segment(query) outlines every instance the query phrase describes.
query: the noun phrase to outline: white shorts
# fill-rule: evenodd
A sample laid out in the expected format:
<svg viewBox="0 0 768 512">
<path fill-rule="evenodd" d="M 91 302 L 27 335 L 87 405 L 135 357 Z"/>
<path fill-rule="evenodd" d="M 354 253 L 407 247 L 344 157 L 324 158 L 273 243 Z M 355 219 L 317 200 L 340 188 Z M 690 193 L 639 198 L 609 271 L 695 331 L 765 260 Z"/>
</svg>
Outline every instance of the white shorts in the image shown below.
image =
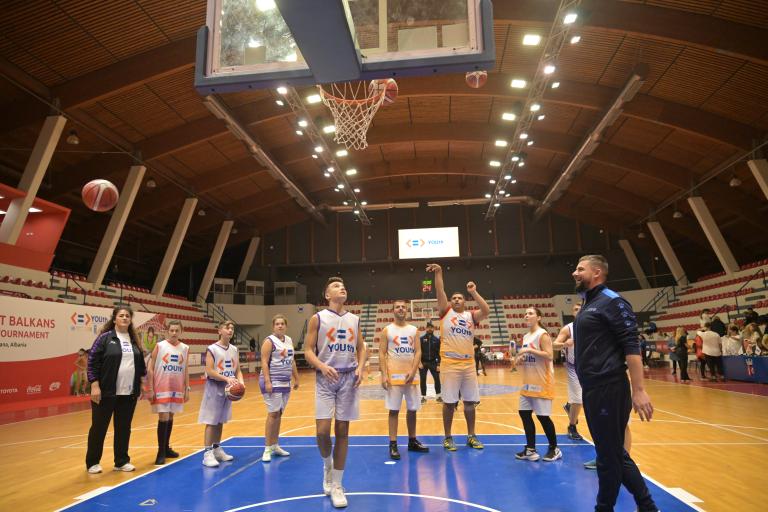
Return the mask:
<svg viewBox="0 0 768 512">
<path fill-rule="evenodd" d="M 271 393 L 263 393 L 263 397 L 269 413 L 278 412 L 282 412 L 286 407 L 290 396 L 290 392 L 273 392 Z"/>
<path fill-rule="evenodd" d="M 462 369 L 454 369 L 442 364 L 440 373 L 441 383 L 441 395 L 444 403 L 451 404 L 456 404 L 460 399 L 465 402 L 479 403 L 480 397 L 477 375 L 474 366 Z"/>
<path fill-rule="evenodd" d="M 315 398 L 316 414 L 316 419 L 335 419 L 341 421 L 351 421 L 359 418 L 359 388 L 355 386 L 355 371 L 339 373 L 339 380 L 333 384 L 320 372 L 316 372 L 316 394 Z"/>
<path fill-rule="evenodd" d="M 231 419 L 232 413 L 232 401 L 225 397 L 225 392 L 226 382 L 207 379 L 205 383 L 204 392 L 199 411 L 198 423 L 210 425 L 216 425 L 226 423 Z"/>
<path fill-rule="evenodd" d="M 538 416 L 550 416 L 552 409 L 552 400 L 543 398 L 528 397 L 521 395 L 519 398 L 519 410 L 531 410 Z"/>
<path fill-rule="evenodd" d="M 575 372 L 575 368 L 566 364 L 567 377 L 567 381 L 568 403 L 575 404 L 582 404 L 582 389 Z"/>
<path fill-rule="evenodd" d="M 417 411 L 421 408 L 420 396 L 420 392 L 417 385 L 408 384 L 410 385 L 398 385 L 390 386 L 389 390 L 386 391 L 385 400 L 385 406 L 387 410 L 394 411 L 398 411 L 400 410 L 403 398 L 405 398 L 406 406 L 408 411 Z"/>
</svg>

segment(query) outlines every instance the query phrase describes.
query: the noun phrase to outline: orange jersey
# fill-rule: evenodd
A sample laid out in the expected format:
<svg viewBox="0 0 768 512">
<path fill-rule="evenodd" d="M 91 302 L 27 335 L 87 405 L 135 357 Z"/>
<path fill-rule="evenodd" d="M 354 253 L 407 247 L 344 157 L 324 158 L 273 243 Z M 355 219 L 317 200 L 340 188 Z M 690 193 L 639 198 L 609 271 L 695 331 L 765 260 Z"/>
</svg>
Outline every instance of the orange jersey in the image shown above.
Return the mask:
<svg viewBox="0 0 768 512">
<path fill-rule="evenodd" d="M 448 368 L 459 369 L 474 367 L 474 348 L 473 344 L 475 323 L 473 314 L 470 310 L 458 313 L 450 307 L 440 320 L 440 350 L 441 366 Z"/>
<path fill-rule="evenodd" d="M 387 371 L 391 385 L 404 385 L 407 377 L 413 368 L 416 351 L 416 343 L 419 343 L 417 327 L 409 324 L 401 326 L 391 323 L 381 331 L 382 339 L 387 339 Z M 419 384 L 419 374 L 417 372 L 411 384 Z"/>
<path fill-rule="evenodd" d="M 523 387 L 522 385 L 521 395 L 535 398 L 554 399 L 554 370 L 552 361 L 534 354 L 525 353 L 521 362 L 518 365 L 522 373 Z M 524 337 L 522 348 L 528 347 L 537 350 L 542 350 L 540 342 L 541 336 L 548 333 L 542 328 L 538 328 L 536 331 L 527 333 Z"/>
</svg>

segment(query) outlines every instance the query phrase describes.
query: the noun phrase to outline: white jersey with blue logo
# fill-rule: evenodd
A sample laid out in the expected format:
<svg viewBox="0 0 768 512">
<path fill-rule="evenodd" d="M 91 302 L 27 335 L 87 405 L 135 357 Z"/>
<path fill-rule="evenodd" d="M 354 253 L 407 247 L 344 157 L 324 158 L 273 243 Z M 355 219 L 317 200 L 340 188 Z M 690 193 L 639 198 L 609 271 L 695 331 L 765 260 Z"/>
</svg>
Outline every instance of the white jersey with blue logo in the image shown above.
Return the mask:
<svg viewBox="0 0 768 512">
<path fill-rule="evenodd" d="M 357 344 L 360 333 L 358 316 L 347 311 L 341 314 L 334 312 L 328 308 L 317 313 L 318 325 L 316 353 L 321 362 L 330 366 L 339 371 L 351 371 L 358 367 L 357 356 Z"/>
<path fill-rule="evenodd" d="M 275 335 L 270 335 L 266 339 L 273 344 L 268 363 L 270 379 L 273 387 L 285 388 L 289 388 L 293 370 L 294 350 L 292 340 L 287 334 L 282 341 Z"/>
<path fill-rule="evenodd" d="M 419 342 L 418 333 L 418 329 L 415 325 L 407 324 L 401 327 L 392 322 L 382 330 L 381 334 L 387 341 L 387 370 L 391 385 L 404 385 L 408 375 L 414 367 L 414 362 L 416 351 L 415 343 Z M 419 384 L 419 376 L 417 372 L 412 383 L 413 384 Z"/>
<path fill-rule="evenodd" d="M 230 378 L 236 378 L 238 366 L 238 348 L 231 343 L 226 349 L 217 342 L 208 346 L 207 351 L 207 357 L 213 357 L 214 367 L 222 376 Z M 223 382 L 207 377 L 210 380 L 216 383 Z"/>
</svg>

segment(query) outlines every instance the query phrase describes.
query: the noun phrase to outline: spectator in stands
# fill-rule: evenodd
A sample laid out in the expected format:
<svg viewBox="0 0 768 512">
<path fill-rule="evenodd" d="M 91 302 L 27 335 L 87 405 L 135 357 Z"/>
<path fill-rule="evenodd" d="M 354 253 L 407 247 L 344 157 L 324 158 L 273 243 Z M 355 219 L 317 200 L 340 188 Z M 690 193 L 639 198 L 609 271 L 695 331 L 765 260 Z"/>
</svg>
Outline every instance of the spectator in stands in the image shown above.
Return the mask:
<svg viewBox="0 0 768 512">
<path fill-rule="evenodd" d="M 759 317 L 758 313 L 754 310 L 752 306 L 748 306 L 744 315 L 745 326 L 746 325 L 753 323 L 757 324 Z"/>
<path fill-rule="evenodd" d="M 761 334 L 756 324 L 755 323 L 751 323 L 746 325 L 746 326 L 742 332 L 742 345 L 744 354 L 749 355 L 757 355 L 757 342 L 761 339 Z"/>
<path fill-rule="evenodd" d="M 716 333 L 720 336 L 725 336 L 727 332 L 727 328 L 718 315 L 714 315 L 712 319 L 710 327 L 710 330 Z"/>
<path fill-rule="evenodd" d="M 711 321 L 710 309 L 706 308 L 704 309 L 703 309 L 700 315 L 700 327 L 703 329 L 706 323 L 710 323 Z"/>
<path fill-rule="evenodd" d="M 483 341 L 476 337 L 475 336 L 473 341 L 474 347 L 474 354 L 476 370 L 477 375 L 480 375 L 481 369 L 483 374 L 483 375 L 487 376 L 485 365 L 485 356 L 482 351 Z"/>
<path fill-rule="evenodd" d="M 434 326 L 430 320 L 426 325 L 426 333 L 420 337 L 421 349 L 421 364 L 419 365 L 420 379 L 420 389 L 422 397 L 421 402 L 425 404 L 427 389 L 426 384 L 427 372 L 431 373 L 434 381 L 435 392 L 437 396 L 437 401 L 442 403 L 439 368 L 440 362 L 440 338 L 434 334 Z"/>
<path fill-rule="evenodd" d="M 728 328 L 728 335 L 721 337 L 721 343 L 723 356 L 734 356 L 743 353 L 743 348 L 738 326 L 732 323 Z"/>
<path fill-rule="evenodd" d="M 678 327 L 675 334 L 676 342 L 674 352 L 680 366 L 680 382 L 690 382 L 691 380 L 687 372 L 688 360 L 688 354 L 687 333 L 683 327 Z"/>
<path fill-rule="evenodd" d="M 86 389 L 88 381 L 87 376 L 87 358 L 88 360 L 87 351 L 83 348 L 79 349 L 77 357 L 75 361 L 75 367 L 73 387 L 73 393 L 78 396 L 86 394 Z"/>
<path fill-rule="evenodd" d="M 711 323 L 707 322 L 702 330 L 700 335 L 702 339 L 702 350 L 707 365 L 710 371 L 710 382 L 716 382 L 719 373 L 721 380 L 725 380 L 723 372 L 722 361 L 722 353 L 720 336 L 709 328 Z"/>
<path fill-rule="evenodd" d="M 111 418 L 114 413 L 114 470 L 130 472 L 136 469 L 131 463 L 128 451 L 132 420 L 138 397 L 141 390 L 140 381 L 146 373 L 146 368 L 139 338 L 132 323 L 134 313 L 129 306 L 119 306 L 114 309 L 110 318 L 103 326 L 90 351 L 87 369 L 88 379 L 91 384 L 91 395 L 92 423 L 88 436 L 88 447 L 86 457 L 86 466 L 90 474 L 102 473 L 100 462 L 103 451 L 104 441 Z"/>
</svg>

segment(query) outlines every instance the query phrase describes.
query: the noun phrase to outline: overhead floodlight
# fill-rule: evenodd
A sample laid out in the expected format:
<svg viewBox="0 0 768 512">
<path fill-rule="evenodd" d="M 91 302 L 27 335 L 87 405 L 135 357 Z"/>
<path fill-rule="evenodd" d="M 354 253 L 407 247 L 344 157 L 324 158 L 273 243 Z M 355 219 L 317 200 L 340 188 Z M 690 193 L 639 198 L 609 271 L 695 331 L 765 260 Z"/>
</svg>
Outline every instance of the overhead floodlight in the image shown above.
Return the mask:
<svg viewBox="0 0 768 512">
<path fill-rule="evenodd" d="M 303 131 L 301 130 L 296 130 L 295 133 L 299 136 L 303 136 Z"/>
<path fill-rule="evenodd" d="M 540 110 L 541 109 L 541 105 L 538 103 L 533 103 L 530 107 L 530 111 L 532 112 L 536 112 Z"/>
<path fill-rule="evenodd" d="M 542 39 L 540 35 L 536 34 L 525 34 L 523 38 L 523 45 L 530 46 L 535 46 L 539 44 L 540 44 L 541 40 Z"/>
<path fill-rule="evenodd" d="M 358 215 L 360 213 L 358 209 L 355 209 L 354 211 L 353 209 L 353 213 L 356 215 Z"/>
<path fill-rule="evenodd" d="M 490 199 L 492 197 L 490 193 L 486 193 L 485 195 L 485 199 L 486 198 Z"/>
<path fill-rule="evenodd" d="M 328 125 L 324 127 L 323 128 L 323 132 L 327 134 L 333 133 L 337 130 L 336 129 L 335 125 Z"/>
<path fill-rule="evenodd" d="M 576 44 L 581 41 L 581 36 L 577 35 L 575 36 L 573 36 L 570 40 L 570 44 Z"/>
<path fill-rule="evenodd" d="M 560 84 L 560 82 L 555 81 L 557 82 L 552 82 L 551 87 L 552 89 L 556 89 L 559 88 Z"/>
<path fill-rule="evenodd" d="M 508 174 L 504 176 L 504 179 L 507 180 L 511 180 L 512 176 Z"/>
<path fill-rule="evenodd" d="M 528 133 L 524 132 L 522 132 L 521 134 L 520 132 L 519 138 L 522 140 L 526 140 L 528 137 Z"/>
<path fill-rule="evenodd" d="M 519 161 L 517 165 L 519 167 L 523 167 L 525 166 L 525 162 L 523 161 Z"/>
<path fill-rule="evenodd" d="M 330 173 L 336 172 L 335 171 L 334 167 L 331 166 L 327 168 L 327 172 Z"/>
<path fill-rule="evenodd" d="M 507 142 L 506 140 L 502 140 L 500 139 L 495 141 L 495 146 L 500 147 L 506 147 L 508 143 Z"/>
<path fill-rule="evenodd" d="M 339 184 L 336 186 L 340 189 L 346 188 L 344 187 L 346 186 L 342 183 L 340 184 Z"/>
<path fill-rule="evenodd" d="M 35 207 L 30 207 L 28 211 L 30 213 L 38 213 L 42 212 L 42 210 Z"/>
<path fill-rule="evenodd" d="M 346 175 L 348 176 L 352 176 L 357 174 L 357 170 L 355 168 L 351 168 L 351 169 L 346 170 Z"/>
<path fill-rule="evenodd" d="M 275 103 L 279 106 L 284 106 L 284 102 L 283 101 L 278 99 L 279 100 L 275 100 Z"/>
<path fill-rule="evenodd" d="M 355 193 L 360 193 L 360 189 L 359 188 L 355 188 L 353 189 Z"/>
<path fill-rule="evenodd" d="M 578 17 L 578 13 L 568 13 L 564 16 L 563 23 L 566 24 L 572 24 L 576 21 Z"/>
<path fill-rule="evenodd" d="M 361 204 L 363 206 L 367 206 L 368 202 L 367 204 L 367 201 L 361 201 L 360 205 Z"/>
<path fill-rule="evenodd" d="M 321 146 L 319 145 L 315 147 L 314 150 L 316 153 L 320 153 L 323 152 L 324 148 Z"/>
<path fill-rule="evenodd" d="M 498 203 L 494 203 L 494 207 L 498 207 L 496 208 L 500 207 L 500 203 L 496 202 Z"/>
<path fill-rule="evenodd" d="M 521 89 L 526 87 L 527 83 L 526 80 L 522 79 L 513 79 L 510 84 L 512 88 L 517 88 Z"/>
<path fill-rule="evenodd" d="M 347 201 L 343 201 L 343 205 L 346 206 L 349 204 Z"/>
<path fill-rule="evenodd" d="M 546 64 L 543 70 L 544 74 L 548 75 L 554 73 L 556 69 L 556 68 L 554 65 L 550 64 L 547 65 Z"/>
<path fill-rule="evenodd" d="M 347 150 L 343 149 L 336 151 L 336 156 L 341 157 L 346 157 L 348 154 Z"/>
<path fill-rule="evenodd" d="M 318 103 L 322 101 L 320 95 L 318 94 L 313 94 L 306 97 L 306 101 L 311 104 L 313 104 Z"/>
<path fill-rule="evenodd" d="M 517 182 L 517 181 L 518 180 L 514 179 L 509 183 L 514 184 L 518 183 Z"/>
<path fill-rule="evenodd" d="M 303 128 L 308 126 L 308 122 L 304 119 L 302 119 L 298 121 L 298 125 Z"/>
<path fill-rule="evenodd" d="M 527 146 L 531 146 L 535 143 L 534 142 L 533 140 L 529 140 L 526 144 Z"/>
<path fill-rule="evenodd" d="M 318 155 L 317 154 L 313 154 L 311 155 L 313 159 L 318 159 Z"/>
<path fill-rule="evenodd" d="M 494 179 L 489 179 L 489 183 L 491 184 L 495 184 L 496 182 L 496 180 Z"/>
<path fill-rule="evenodd" d="M 511 161 L 516 162 L 520 160 L 520 156 L 516 155 L 514 155 L 511 157 Z"/>
<path fill-rule="evenodd" d="M 287 94 L 288 90 L 286 87 L 282 86 L 281 86 L 276 89 L 279 94 L 283 95 Z"/>
<path fill-rule="evenodd" d="M 544 114 L 537 116 L 537 120 L 541 121 L 545 119 L 545 115 Z"/>
<path fill-rule="evenodd" d="M 329 178 L 331 176 L 328 172 L 324 172 L 324 177 Z"/>
<path fill-rule="evenodd" d="M 496 160 L 491 160 L 489 163 L 490 166 L 493 167 L 500 167 L 502 163 Z"/>
<path fill-rule="evenodd" d="M 514 121 L 516 120 L 516 116 L 514 113 L 508 112 L 506 112 L 502 114 L 502 120 L 507 121 Z"/>
</svg>

